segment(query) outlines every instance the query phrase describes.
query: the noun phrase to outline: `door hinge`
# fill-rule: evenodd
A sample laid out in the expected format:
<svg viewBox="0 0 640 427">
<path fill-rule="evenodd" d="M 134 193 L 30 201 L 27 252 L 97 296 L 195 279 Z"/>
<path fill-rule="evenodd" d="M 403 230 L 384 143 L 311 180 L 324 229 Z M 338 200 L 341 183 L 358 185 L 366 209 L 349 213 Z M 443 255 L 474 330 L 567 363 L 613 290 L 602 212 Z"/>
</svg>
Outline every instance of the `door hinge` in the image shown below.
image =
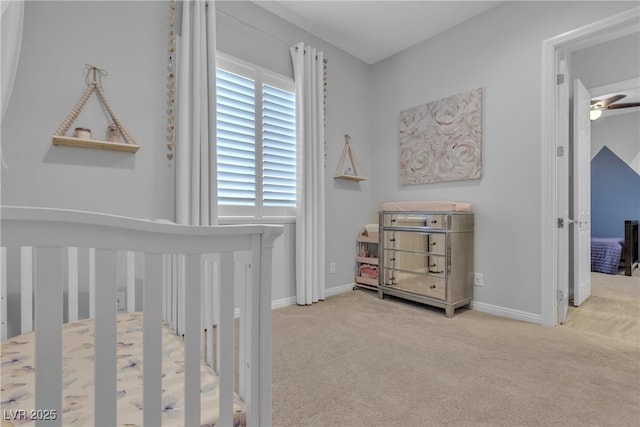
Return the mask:
<svg viewBox="0 0 640 427">
<path fill-rule="evenodd" d="M 563 84 L 564 82 L 564 74 L 557 74 L 556 79 L 558 85 Z"/>
<path fill-rule="evenodd" d="M 564 218 L 557 218 L 557 228 L 564 228 Z"/>
<path fill-rule="evenodd" d="M 565 292 L 564 294 L 563 290 L 558 289 L 557 294 L 557 301 L 561 302 L 566 299 Z"/>
<path fill-rule="evenodd" d="M 557 157 L 561 157 L 564 156 L 564 147 L 562 146 L 558 146 L 557 149 Z"/>
</svg>

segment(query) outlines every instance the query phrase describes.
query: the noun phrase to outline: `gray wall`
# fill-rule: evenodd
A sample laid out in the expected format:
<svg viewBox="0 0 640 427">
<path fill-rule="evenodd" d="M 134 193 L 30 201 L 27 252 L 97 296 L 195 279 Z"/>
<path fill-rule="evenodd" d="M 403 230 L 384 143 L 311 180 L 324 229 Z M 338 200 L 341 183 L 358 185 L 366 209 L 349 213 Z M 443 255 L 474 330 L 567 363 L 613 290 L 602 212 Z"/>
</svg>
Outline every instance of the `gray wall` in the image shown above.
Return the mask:
<svg viewBox="0 0 640 427">
<path fill-rule="evenodd" d="M 373 180 L 372 209 L 387 200 L 410 200 L 419 199 L 468 201 L 472 203 L 476 216 L 474 270 L 484 274 L 484 287 L 475 287 L 474 303 L 487 309 L 503 310 L 505 314 L 536 319 L 541 316 L 541 209 L 541 135 L 542 41 L 636 6 L 629 2 L 506 2 L 499 6 L 446 32 L 413 47 L 373 66 L 374 110 L 371 122 L 374 138 Z M 398 176 L 398 148 L 397 125 L 399 112 L 407 108 L 479 87 L 484 89 L 483 134 L 483 176 L 480 180 L 409 186 L 400 186 Z"/>
<path fill-rule="evenodd" d="M 634 33 L 576 51 L 570 55 L 572 78 L 579 78 L 588 90 L 590 89 L 631 79 L 640 76 L 640 33 Z"/>
<path fill-rule="evenodd" d="M 327 223 L 327 263 L 337 262 L 337 273 L 326 275 L 328 291 L 347 288 L 354 281 L 357 232 L 364 224 L 377 221 L 375 214 L 382 201 L 423 199 L 471 201 L 476 215 L 475 271 L 484 273 L 485 287 L 475 289 L 475 299 L 486 306 L 501 307 L 512 313 L 540 313 L 540 267 L 541 41 L 635 6 L 633 2 L 509 2 L 371 67 L 249 2 L 217 2 L 218 48 L 225 53 L 292 76 L 288 46 L 301 41 L 323 50 L 328 61 L 326 205 Z M 2 129 L 3 152 L 9 168 L 2 171 L 2 203 L 81 209 L 148 218 L 173 218 L 173 163 L 166 160 L 166 74 L 168 2 L 54 2 L 26 2 L 23 46 L 15 88 Z M 405 187 L 398 184 L 397 118 L 400 110 L 476 87 L 484 88 L 484 171 L 481 180 Z M 84 63 L 99 65 L 110 72 L 103 85 L 116 113 L 143 146 L 136 155 L 51 146 L 51 136 L 84 91 Z M 286 237 L 279 240 L 274 268 L 274 301 L 293 297 L 293 231 L 290 225 Z M 351 134 L 351 143 L 370 180 L 358 183 L 332 179 L 344 142 L 344 134 Z M 89 104 L 75 125 L 86 125 L 101 134 L 106 124 L 99 106 Z"/>
<path fill-rule="evenodd" d="M 173 218 L 174 173 L 172 164 L 166 160 L 166 99 L 168 30 L 168 4 L 164 2 L 70 2 L 30 1 L 25 3 L 24 27 L 21 54 L 14 88 L 1 131 L 3 155 L 8 168 L 2 170 L 2 204 L 25 205 L 87 210 L 146 218 Z M 108 76 L 102 80 L 105 93 L 116 115 L 142 147 L 136 154 L 52 146 L 51 136 L 74 107 L 87 87 L 85 83 L 85 64 L 95 65 L 107 70 Z M 92 95 L 68 134 L 76 127 L 89 127 L 96 139 L 104 139 L 108 118 L 96 95 Z"/>
</svg>

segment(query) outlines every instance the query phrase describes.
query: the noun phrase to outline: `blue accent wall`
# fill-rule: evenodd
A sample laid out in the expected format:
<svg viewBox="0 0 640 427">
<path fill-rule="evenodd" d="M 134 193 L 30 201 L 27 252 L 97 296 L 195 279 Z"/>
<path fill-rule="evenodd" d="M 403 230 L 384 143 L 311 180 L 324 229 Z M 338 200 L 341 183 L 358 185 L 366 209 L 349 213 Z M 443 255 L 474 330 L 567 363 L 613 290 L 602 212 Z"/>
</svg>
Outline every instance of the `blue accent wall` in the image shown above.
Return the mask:
<svg viewBox="0 0 640 427">
<path fill-rule="evenodd" d="M 605 145 L 591 161 L 591 221 L 592 225 L 591 234 L 595 237 L 624 237 L 624 220 L 640 220 L 640 176 Z"/>
</svg>

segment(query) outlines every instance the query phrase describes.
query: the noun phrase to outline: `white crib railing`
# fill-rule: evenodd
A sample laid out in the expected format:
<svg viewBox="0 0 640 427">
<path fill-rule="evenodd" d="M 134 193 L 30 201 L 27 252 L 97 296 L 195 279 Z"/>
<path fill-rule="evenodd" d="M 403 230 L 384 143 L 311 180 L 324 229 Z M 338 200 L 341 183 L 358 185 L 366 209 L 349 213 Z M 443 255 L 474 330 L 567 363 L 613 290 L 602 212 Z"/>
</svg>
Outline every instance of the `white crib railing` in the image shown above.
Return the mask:
<svg viewBox="0 0 640 427">
<path fill-rule="evenodd" d="M 103 214 L 55 209 L 19 207 L 0 207 L 0 231 L 2 271 L 0 270 L 2 338 L 7 338 L 10 308 L 20 309 L 20 333 L 35 331 L 36 389 L 35 394 L 36 408 L 62 414 L 62 320 L 75 321 L 79 314 L 79 252 L 89 248 L 89 285 L 90 315 L 95 318 L 95 425 L 116 425 L 116 293 L 118 285 L 118 253 L 124 254 L 125 264 L 126 311 L 143 310 L 143 376 L 143 420 L 145 425 L 161 425 L 161 327 L 163 320 L 185 338 L 184 425 L 200 425 L 200 361 L 206 345 L 211 356 L 212 342 L 203 338 L 203 328 L 216 323 L 217 371 L 219 375 L 219 425 L 232 425 L 234 377 L 234 300 L 236 287 L 239 295 L 240 333 L 240 395 L 246 403 L 247 425 L 271 425 L 271 279 L 272 249 L 274 241 L 282 232 L 282 226 L 266 225 L 251 225 L 200 227 L 141 220 Z M 7 273 L 14 266 L 20 270 L 20 305 L 8 304 L 9 277 Z M 19 266 L 10 265 L 8 252 L 19 247 Z M 136 281 L 142 278 L 142 302 L 136 299 Z M 62 419 L 38 421 L 37 425 L 61 425 Z M 138 257 L 142 257 L 143 271 L 138 271 Z M 66 314 L 63 310 L 64 291 L 67 295 Z M 217 306 L 210 306 L 209 301 L 215 301 Z"/>
</svg>

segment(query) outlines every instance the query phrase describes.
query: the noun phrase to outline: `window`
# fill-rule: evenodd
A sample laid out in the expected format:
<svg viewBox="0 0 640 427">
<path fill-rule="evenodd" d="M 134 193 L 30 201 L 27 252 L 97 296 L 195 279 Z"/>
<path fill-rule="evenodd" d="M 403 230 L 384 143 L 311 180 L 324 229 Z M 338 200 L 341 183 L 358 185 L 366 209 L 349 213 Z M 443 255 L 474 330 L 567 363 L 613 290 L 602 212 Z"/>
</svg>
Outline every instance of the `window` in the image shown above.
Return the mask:
<svg viewBox="0 0 640 427">
<path fill-rule="evenodd" d="M 219 215 L 224 216 L 293 216 L 296 204 L 296 170 L 295 97 L 294 82 L 290 79 L 225 56 L 217 56 L 217 170 Z"/>
</svg>

